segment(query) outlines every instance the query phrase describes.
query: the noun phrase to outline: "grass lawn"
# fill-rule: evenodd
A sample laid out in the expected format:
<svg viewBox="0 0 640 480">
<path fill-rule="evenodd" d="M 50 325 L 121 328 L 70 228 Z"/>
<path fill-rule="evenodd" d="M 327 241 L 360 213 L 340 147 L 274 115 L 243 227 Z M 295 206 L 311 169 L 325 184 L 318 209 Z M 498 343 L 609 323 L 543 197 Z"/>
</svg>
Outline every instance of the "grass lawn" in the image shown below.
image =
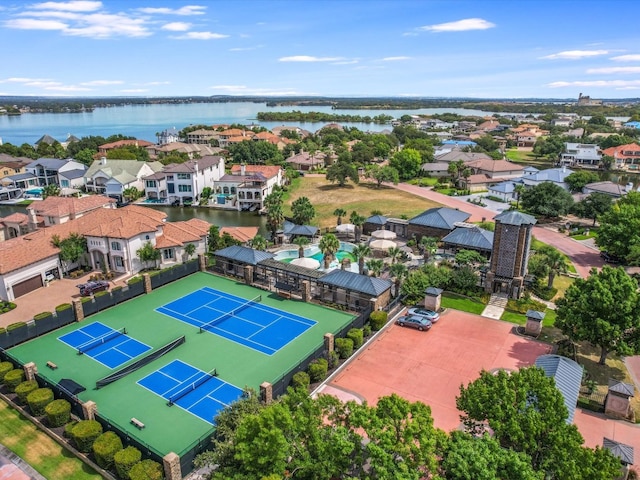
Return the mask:
<svg viewBox="0 0 640 480">
<path fill-rule="evenodd" d="M 407 183 L 413 185 L 422 186 L 426 187 L 429 186 L 433 186 L 437 184 L 439 180 L 438 178 L 430 177 L 422 177 L 420 178 L 412 179 L 406 182 Z"/>
<path fill-rule="evenodd" d="M 512 162 L 526 165 L 530 165 L 540 169 L 553 168 L 552 162 L 551 162 L 543 158 L 536 158 L 531 151 L 520 150 L 516 149 L 510 149 L 505 152 L 507 159 L 511 160 Z"/>
<path fill-rule="evenodd" d="M 336 217 L 332 214 L 336 208 L 340 207 L 347 211 L 347 218 L 353 210 L 366 217 L 370 216 L 372 211 L 379 210 L 387 217 L 400 217 L 404 215 L 410 218 L 432 207 L 441 206 L 436 203 L 402 191 L 386 186 L 377 187 L 375 183 L 361 183 L 357 185 L 350 183 L 342 187 L 330 183 L 324 177 L 304 176 L 292 184 L 288 193 L 284 209 L 287 216 L 291 214 L 291 203 L 297 199 L 304 196 L 308 198 L 315 209 L 316 217 L 310 222 L 322 228 L 336 226 Z"/>
<path fill-rule="evenodd" d="M 519 313 L 505 310 L 500 319 L 505 321 L 519 325 L 526 325 L 526 315 Z M 545 309 L 545 317 L 543 321 L 543 327 L 551 327 L 554 325 L 556 317 L 556 311 L 549 309 Z"/>
<path fill-rule="evenodd" d="M 474 300 L 468 297 L 464 297 L 449 293 L 443 293 L 441 300 L 441 307 L 454 309 L 476 314 L 481 314 L 485 308 L 484 304 L 476 300 Z"/>
<path fill-rule="evenodd" d="M 538 250 L 543 247 L 549 245 L 537 239 L 533 236 L 532 235 L 531 249 L 534 250 Z M 573 273 L 577 273 L 577 271 L 575 267 L 568 257 L 565 254 L 564 256 L 567 262 L 568 270 L 569 272 Z M 555 280 L 554 282 L 554 287 L 555 285 Z"/>
<path fill-rule="evenodd" d="M 36 470 L 49 480 L 98 480 L 102 477 L 45 434 L 37 429 L 31 422 L 4 402 L 0 400 L 0 439 L 4 445 L 27 462 Z"/>
</svg>

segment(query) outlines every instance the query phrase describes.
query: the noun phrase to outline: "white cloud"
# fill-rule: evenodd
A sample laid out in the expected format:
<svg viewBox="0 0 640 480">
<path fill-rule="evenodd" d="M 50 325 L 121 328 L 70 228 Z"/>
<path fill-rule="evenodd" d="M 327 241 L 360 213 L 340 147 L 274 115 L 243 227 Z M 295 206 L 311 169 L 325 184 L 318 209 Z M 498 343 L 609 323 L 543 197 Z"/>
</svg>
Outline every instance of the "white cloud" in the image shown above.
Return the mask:
<svg viewBox="0 0 640 480">
<path fill-rule="evenodd" d="M 566 81 L 559 81 L 550 83 L 545 86 L 552 88 L 577 87 L 612 87 L 618 89 L 624 89 L 640 87 L 640 80 L 595 80 L 593 81 L 574 81 L 570 82 Z"/>
<path fill-rule="evenodd" d="M 216 85 L 210 87 L 210 89 L 219 91 L 229 95 L 254 95 L 277 96 L 284 95 L 288 96 L 307 95 L 315 95 L 313 94 L 300 92 L 289 88 L 283 89 L 250 88 L 244 85 Z"/>
<path fill-rule="evenodd" d="M 117 85 L 122 84 L 125 82 L 118 80 L 95 80 L 93 81 L 83 82 L 79 84 L 85 86 L 98 86 Z"/>
<path fill-rule="evenodd" d="M 178 15 L 182 16 L 199 15 L 203 15 L 208 7 L 204 6 L 187 5 L 177 9 L 173 9 L 164 7 L 156 8 L 149 7 L 137 9 L 141 12 L 148 14 L 157 14 Z"/>
<path fill-rule="evenodd" d="M 74 1 L 62 2 L 45 2 L 31 5 L 30 8 L 41 10 L 57 10 L 75 12 L 85 12 L 99 10 L 102 6 L 102 2 L 98 1 L 94 1 L 72 0 Z"/>
<path fill-rule="evenodd" d="M 1 80 L 0 79 L 0 83 L 22 83 L 41 82 L 50 81 L 52 80 L 46 79 L 39 79 L 20 77 L 12 77 Z"/>
<path fill-rule="evenodd" d="M 178 36 L 173 36 L 170 38 L 183 40 L 184 39 L 206 40 L 228 38 L 230 35 L 216 33 L 212 32 L 189 32 L 185 34 Z"/>
<path fill-rule="evenodd" d="M 572 50 L 570 51 L 563 51 L 558 53 L 545 56 L 541 57 L 543 59 L 562 59 L 573 60 L 609 54 L 609 50 Z"/>
<path fill-rule="evenodd" d="M 345 65 L 356 64 L 360 61 L 356 59 L 352 60 L 345 60 L 341 61 L 333 62 L 334 65 Z"/>
<path fill-rule="evenodd" d="M 284 62 L 337 62 L 343 60 L 343 57 L 319 57 L 311 56 L 302 55 L 298 56 L 294 56 L 282 57 L 277 61 Z"/>
<path fill-rule="evenodd" d="M 26 30 L 59 30 L 63 31 L 67 30 L 68 26 L 67 24 L 59 21 L 53 20 L 25 19 L 11 19 L 13 20 L 8 20 L 3 24 L 7 27 L 10 28 Z"/>
<path fill-rule="evenodd" d="M 166 81 L 153 81 L 151 82 L 147 82 L 138 84 L 136 85 L 149 86 L 164 85 L 168 85 L 172 82 Z"/>
<path fill-rule="evenodd" d="M 45 90 L 53 91 L 68 92 L 83 92 L 92 91 L 92 89 L 86 87 L 82 87 L 73 85 L 51 85 L 49 86 L 41 86 Z"/>
<path fill-rule="evenodd" d="M 612 57 L 611 60 L 616 61 L 640 61 L 640 54 L 626 54 L 628 55 L 623 55 Z"/>
<path fill-rule="evenodd" d="M 635 74 L 640 73 L 640 66 L 627 66 L 623 67 L 607 67 L 587 69 L 586 73 L 591 74 Z"/>
<path fill-rule="evenodd" d="M 161 27 L 161 29 L 165 30 L 174 31 L 187 31 L 191 27 L 191 23 L 181 22 L 172 22 L 166 24 Z"/>
<path fill-rule="evenodd" d="M 391 56 L 393 57 L 388 57 L 382 58 L 382 61 L 399 61 L 410 60 L 411 58 L 412 57 L 404 56 Z"/>
<path fill-rule="evenodd" d="M 228 50 L 234 52 L 249 51 L 256 50 L 264 47 L 264 45 L 255 45 L 257 46 L 243 47 L 237 47 L 231 48 Z"/>
<path fill-rule="evenodd" d="M 470 18 L 457 21 L 419 27 L 419 30 L 435 32 L 454 32 L 474 30 L 486 30 L 495 27 L 496 25 L 490 22 L 480 18 Z"/>
</svg>

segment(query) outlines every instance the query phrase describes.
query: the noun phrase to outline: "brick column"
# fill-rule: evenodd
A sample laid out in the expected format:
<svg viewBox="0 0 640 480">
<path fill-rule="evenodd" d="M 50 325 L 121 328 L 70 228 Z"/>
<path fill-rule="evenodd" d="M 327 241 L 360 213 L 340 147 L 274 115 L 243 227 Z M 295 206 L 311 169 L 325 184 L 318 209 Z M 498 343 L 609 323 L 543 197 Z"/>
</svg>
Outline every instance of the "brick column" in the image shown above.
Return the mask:
<svg viewBox="0 0 640 480">
<path fill-rule="evenodd" d="M 273 400 L 273 388 L 271 383 L 267 382 L 263 382 L 260 386 L 260 395 L 262 402 L 266 404 L 270 404 Z"/>
<path fill-rule="evenodd" d="M 180 458 L 175 452 L 170 452 L 163 457 L 164 476 L 166 480 L 181 480 L 182 476 L 180 462 Z"/>
<path fill-rule="evenodd" d="M 244 276 L 244 280 L 247 285 L 252 285 L 253 281 L 253 273 L 254 271 L 253 266 L 249 265 L 245 265 L 243 269 Z"/>
<path fill-rule="evenodd" d="M 33 362 L 29 362 L 24 365 L 23 368 L 25 374 L 25 378 L 27 381 L 31 381 L 35 380 L 35 376 L 38 372 L 36 364 Z"/>
<path fill-rule="evenodd" d="M 331 333 L 326 333 L 324 336 L 324 347 L 327 352 L 330 353 L 334 351 L 334 335 Z"/>
<path fill-rule="evenodd" d="M 304 280 L 301 282 L 302 286 L 302 301 L 306 303 L 310 302 L 311 300 L 311 286 L 309 281 L 308 280 Z"/>
<path fill-rule="evenodd" d="M 85 420 L 93 420 L 95 419 L 95 415 L 97 412 L 97 404 L 94 402 L 89 400 L 89 401 L 82 403 L 82 408 L 83 416 Z"/>
<path fill-rule="evenodd" d="M 79 300 L 73 300 L 72 303 L 75 316 L 77 322 L 83 321 L 84 317 L 84 312 L 82 306 L 82 301 L 78 299 Z"/>
<path fill-rule="evenodd" d="M 150 281 L 150 276 L 148 273 L 144 273 L 143 276 L 144 288 L 145 294 L 151 293 L 152 289 L 151 280 Z"/>
<path fill-rule="evenodd" d="M 203 272 L 204 271 L 206 271 L 207 262 L 206 261 L 206 255 L 204 254 L 199 254 L 198 256 L 199 266 L 199 270 Z"/>
<path fill-rule="evenodd" d="M 377 309 L 377 304 L 378 298 L 376 297 L 377 298 L 372 298 L 369 300 L 371 309 L 372 311 L 376 311 Z"/>
</svg>

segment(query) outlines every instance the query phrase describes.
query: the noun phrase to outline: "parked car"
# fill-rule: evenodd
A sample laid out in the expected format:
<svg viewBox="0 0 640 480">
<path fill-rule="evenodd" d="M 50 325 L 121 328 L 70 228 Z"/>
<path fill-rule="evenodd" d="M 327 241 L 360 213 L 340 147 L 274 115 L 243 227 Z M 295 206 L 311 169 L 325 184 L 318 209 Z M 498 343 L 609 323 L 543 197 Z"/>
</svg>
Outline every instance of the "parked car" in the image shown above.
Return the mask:
<svg viewBox="0 0 640 480">
<path fill-rule="evenodd" d="M 403 326 L 414 328 L 420 331 L 425 331 L 429 330 L 432 326 L 432 322 L 425 318 L 420 316 L 414 315 L 407 315 L 398 318 L 396 322 L 399 326 Z"/>
<path fill-rule="evenodd" d="M 109 282 L 100 280 L 95 281 L 90 281 L 76 286 L 80 289 L 80 294 L 83 296 L 88 296 L 96 292 L 108 290 L 109 288 Z"/>
<path fill-rule="evenodd" d="M 414 315 L 423 317 L 427 319 L 433 323 L 436 323 L 440 317 L 439 313 L 425 308 L 420 306 L 415 306 L 408 309 L 408 315 Z"/>
<path fill-rule="evenodd" d="M 610 254 L 606 251 L 602 251 L 601 250 L 600 255 L 604 260 L 605 262 L 616 265 L 622 263 L 622 260 L 614 255 Z"/>
</svg>

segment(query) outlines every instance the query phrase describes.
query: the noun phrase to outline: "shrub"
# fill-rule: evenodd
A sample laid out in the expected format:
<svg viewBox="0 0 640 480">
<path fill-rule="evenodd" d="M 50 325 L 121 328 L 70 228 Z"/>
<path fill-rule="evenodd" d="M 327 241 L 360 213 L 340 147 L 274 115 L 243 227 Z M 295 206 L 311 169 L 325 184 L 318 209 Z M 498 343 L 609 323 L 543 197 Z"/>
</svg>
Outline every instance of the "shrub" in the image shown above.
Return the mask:
<svg viewBox="0 0 640 480">
<path fill-rule="evenodd" d="M 310 376 L 306 372 L 302 371 L 295 373 L 292 378 L 292 386 L 295 388 L 303 387 L 307 388 L 310 384 Z"/>
<path fill-rule="evenodd" d="M 332 369 L 338 366 L 340 358 L 338 354 L 335 350 L 328 353 L 328 369 Z"/>
<path fill-rule="evenodd" d="M 100 423 L 94 420 L 84 420 L 77 423 L 71 431 L 71 435 L 78 450 L 85 453 L 90 452 L 94 442 L 102 433 L 102 427 Z"/>
<path fill-rule="evenodd" d="M 27 402 L 27 397 L 30 393 L 39 388 L 38 384 L 34 379 L 29 381 L 25 381 L 21 383 L 15 388 L 15 392 L 17 395 L 21 403 L 26 404 Z"/>
<path fill-rule="evenodd" d="M 370 314 L 370 322 L 372 330 L 377 331 L 379 330 L 386 324 L 388 316 L 387 312 L 383 311 L 375 311 Z"/>
<path fill-rule="evenodd" d="M 54 400 L 54 396 L 52 390 L 48 388 L 38 388 L 27 395 L 27 403 L 31 412 L 35 416 L 39 416 L 44 415 L 45 411 L 45 407 Z"/>
<path fill-rule="evenodd" d="M 114 463 L 118 477 L 123 480 L 129 480 L 129 473 L 132 467 L 141 460 L 141 452 L 136 447 L 128 446 L 114 455 Z"/>
<path fill-rule="evenodd" d="M 6 329 L 4 327 L 0 327 L 0 334 L 4 334 L 6 333 Z"/>
<path fill-rule="evenodd" d="M 33 317 L 35 321 L 41 320 L 49 317 L 52 316 L 51 312 L 43 312 L 37 314 Z"/>
<path fill-rule="evenodd" d="M 49 403 L 45 408 L 45 412 L 49 426 L 53 428 L 63 426 L 70 420 L 71 404 L 66 400 L 60 398 Z"/>
<path fill-rule="evenodd" d="M 24 371 L 21 369 L 13 369 L 5 374 L 3 378 L 3 382 L 9 391 L 9 392 L 13 392 L 18 385 L 24 381 L 25 377 Z"/>
<path fill-rule="evenodd" d="M 360 348 L 363 344 L 364 339 L 363 336 L 363 330 L 361 329 L 355 328 L 351 328 L 347 333 L 346 337 L 352 340 L 354 349 L 356 349 Z"/>
<path fill-rule="evenodd" d="M 372 331 L 371 325 L 368 322 L 367 324 L 363 326 L 363 335 L 364 337 L 368 337 L 371 335 Z"/>
<path fill-rule="evenodd" d="M 69 309 L 73 306 L 72 305 L 68 303 L 64 303 L 55 307 L 55 311 L 57 312 L 61 312 Z"/>
<path fill-rule="evenodd" d="M 100 292 L 96 292 L 94 295 L 95 298 L 107 295 L 110 295 L 110 292 L 108 291 L 98 291 Z"/>
<path fill-rule="evenodd" d="M 552 287 L 550 288 L 546 286 L 536 286 L 533 290 L 536 295 L 544 300 L 549 301 L 553 299 L 557 293 L 559 289 Z"/>
<path fill-rule="evenodd" d="M 113 432 L 107 431 L 98 437 L 93 444 L 93 451 L 97 464 L 104 469 L 111 469 L 114 463 L 114 457 L 119 451 L 123 450 L 123 443 L 119 436 Z"/>
<path fill-rule="evenodd" d="M 64 428 L 63 435 L 66 438 L 70 438 L 72 437 L 71 433 L 73 429 L 77 424 L 79 422 L 75 421 L 70 421 L 72 422 L 67 423 Z"/>
<path fill-rule="evenodd" d="M 3 380 L 5 375 L 10 371 L 14 369 L 14 367 L 12 363 L 8 361 L 4 361 L 6 362 L 0 362 L 0 381 L 2 381 Z"/>
<path fill-rule="evenodd" d="M 159 463 L 149 459 L 146 459 L 134 465 L 129 472 L 129 480 L 161 480 L 163 477 L 163 468 Z"/>
<path fill-rule="evenodd" d="M 127 284 L 130 285 L 137 283 L 143 280 L 141 276 L 136 276 L 134 277 L 133 277 L 127 281 Z"/>
<path fill-rule="evenodd" d="M 312 382 L 320 382 L 325 378 L 328 371 L 328 361 L 323 358 L 319 358 L 314 360 L 310 363 L 308 368 L 310 380 Z"/>
<path fill-rule="evenodd" d="M 353 353 L 354 344 L 352 339 L 348 338 L 339 338 L 335 340 L 335 344 L 336 350 L 340 358 L 343 359 L 349 358 Z"/>
<path fill-rule="evenodd" d="M 18 322 L 10 324 L 6 328 L 7 332 L 26 326 L 26 323 L 24 322 Z"/>
</svg>

